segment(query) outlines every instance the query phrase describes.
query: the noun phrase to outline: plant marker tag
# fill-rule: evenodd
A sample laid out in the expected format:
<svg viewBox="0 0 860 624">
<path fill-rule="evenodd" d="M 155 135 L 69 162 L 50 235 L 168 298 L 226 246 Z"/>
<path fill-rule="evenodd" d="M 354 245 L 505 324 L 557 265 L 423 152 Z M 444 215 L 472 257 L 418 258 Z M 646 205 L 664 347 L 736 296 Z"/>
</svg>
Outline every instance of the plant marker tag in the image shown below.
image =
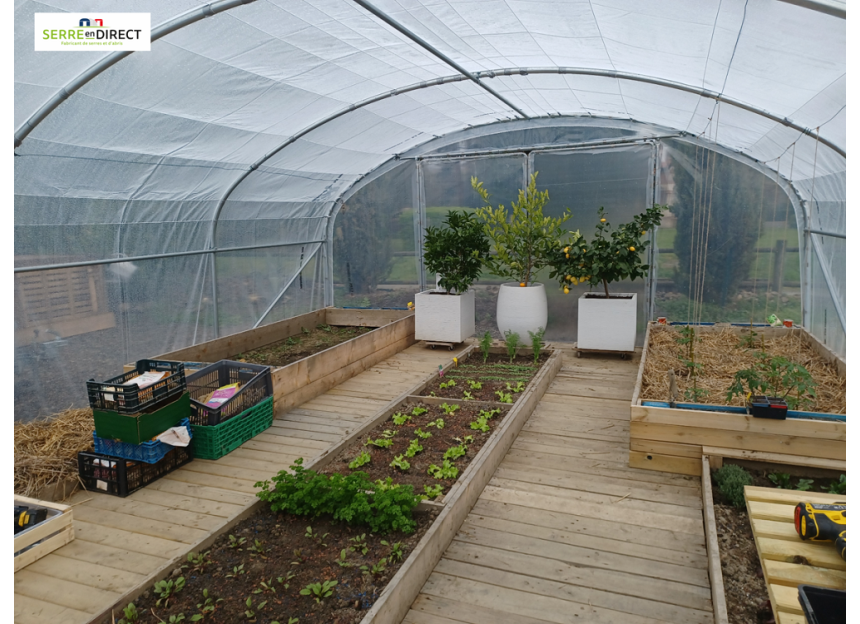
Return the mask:
<svg viewBox="0 0 860 624">
<path fill-rule="evenodd" d="M 439 372 L 440 379 L 443 375 L 444 374 L 442 365 L 439 365 L 438 374 Z"/>
</svg>

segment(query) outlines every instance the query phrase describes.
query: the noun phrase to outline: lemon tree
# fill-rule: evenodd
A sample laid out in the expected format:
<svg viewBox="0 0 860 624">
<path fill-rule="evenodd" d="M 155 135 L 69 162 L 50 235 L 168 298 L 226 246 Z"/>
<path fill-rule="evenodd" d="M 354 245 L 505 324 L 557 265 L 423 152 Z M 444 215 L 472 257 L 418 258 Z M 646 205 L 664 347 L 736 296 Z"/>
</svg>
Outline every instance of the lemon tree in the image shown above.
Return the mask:
<svg viewBox="0 0 860 624">
<path fill-rule="evenodd" d="M 543 215 L 543 208 L 549 200 L 549 192 L 536 190 L 536 171 L 525 190 L 520 189 L 517 202 L 512 202 L 510 211 L 503 204 L 494 209 L 489 200 L 490 194 L 476 177 L 471 178 L 472 186 L 486 204 L 475 212 L 484 221 L 484 230 L 491 243 L 491 254 L 484 261 L 485 266 L 495 275 L 517 281 L 522 287 L 531 284 L 535 273 L 549 264 L 550 260 L 558 249 L 559 242 L 568 237 L 575 241 L 579 238 L 579 232 L 569 232 L 561 226 L 572 216 L 567 209 L 562 217 L 554 218 Z"/>
<path fill-rule="evenodd" d="M 591 242 L 579 237 L 573 243 L 554 247 L 549 264 L 553 268 L 549 276 L 558 280 L 566 294 L 570 286 L 585 283 L 595 286 L 602 283 L 607 297 L 609 293 L 608 285 L 613 282 L 628 279 L 634 280 L 645 276 L 650 266 L 642 261 L 642 253 L 651 242 L 643 238 L 648 231 L 660 223 L 663 211 L 669 207 L 656 204 L 628 222 L 613 229 L 605 215 L 603 206 L 598 209 L 599 222 Z"/>
</svg>

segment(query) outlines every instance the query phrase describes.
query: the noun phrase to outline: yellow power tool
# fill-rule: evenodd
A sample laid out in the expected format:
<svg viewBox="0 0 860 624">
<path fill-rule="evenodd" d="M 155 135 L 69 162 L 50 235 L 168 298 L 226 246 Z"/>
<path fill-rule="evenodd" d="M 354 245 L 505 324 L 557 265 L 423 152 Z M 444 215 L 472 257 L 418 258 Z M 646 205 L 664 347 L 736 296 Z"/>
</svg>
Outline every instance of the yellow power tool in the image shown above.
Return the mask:
<svg viewBox="0 0 860 624">
<path fill-rule="evenodd" d="M 846 544 L 846 505 L 815 504 L 808 502 L 800 502 L 795 506 L 794 522 L 795 528 L 801 539 L 816 542 L 834 542 L 841 557 L 845 560 Z"/>
</svg>

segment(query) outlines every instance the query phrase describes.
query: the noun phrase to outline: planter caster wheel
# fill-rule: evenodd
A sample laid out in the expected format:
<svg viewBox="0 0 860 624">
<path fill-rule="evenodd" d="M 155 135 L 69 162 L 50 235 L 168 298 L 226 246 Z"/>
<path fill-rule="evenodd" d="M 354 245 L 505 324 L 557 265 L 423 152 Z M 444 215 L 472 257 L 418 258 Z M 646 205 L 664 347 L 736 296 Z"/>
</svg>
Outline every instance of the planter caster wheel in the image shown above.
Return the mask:
<svg viewBox="0 0 860 624">
<path fill-rule="evenodd" d="M 453 347 L 454 349 L 453 345 L 451 345 L 448 347 L 449 351 L 453 351 Z"/>
<path fill-rule="evenodd" d="M 628 355 L 626 353 L 622 353 L 620 357 L 621 357 L 622 360 L 624 360 L 628 359 Z"/>
<path fill-rule="evenodd" d="M 431 350 L 435 350 L 436 346 L 434 345 L 430 345 Z"/>
</svg>

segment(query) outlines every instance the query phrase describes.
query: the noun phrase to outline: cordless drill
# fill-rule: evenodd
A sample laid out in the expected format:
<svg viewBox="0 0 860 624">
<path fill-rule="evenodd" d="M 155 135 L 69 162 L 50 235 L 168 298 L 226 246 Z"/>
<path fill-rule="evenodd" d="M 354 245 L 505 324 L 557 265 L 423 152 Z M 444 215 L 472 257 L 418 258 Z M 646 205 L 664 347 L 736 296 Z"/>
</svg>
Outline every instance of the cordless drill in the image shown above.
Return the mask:
<svg viewBox="0 0 860 624">
<path fill-rule="evenodd" d="M 816 542 L 834 542 L 841 557 L 845 560 L 846 548 L 846 505 L 815 504 L 808 502 L 800 502 L 795 506 L 794 522 L 795 528 L 801 539 Z"/>
</svg>

